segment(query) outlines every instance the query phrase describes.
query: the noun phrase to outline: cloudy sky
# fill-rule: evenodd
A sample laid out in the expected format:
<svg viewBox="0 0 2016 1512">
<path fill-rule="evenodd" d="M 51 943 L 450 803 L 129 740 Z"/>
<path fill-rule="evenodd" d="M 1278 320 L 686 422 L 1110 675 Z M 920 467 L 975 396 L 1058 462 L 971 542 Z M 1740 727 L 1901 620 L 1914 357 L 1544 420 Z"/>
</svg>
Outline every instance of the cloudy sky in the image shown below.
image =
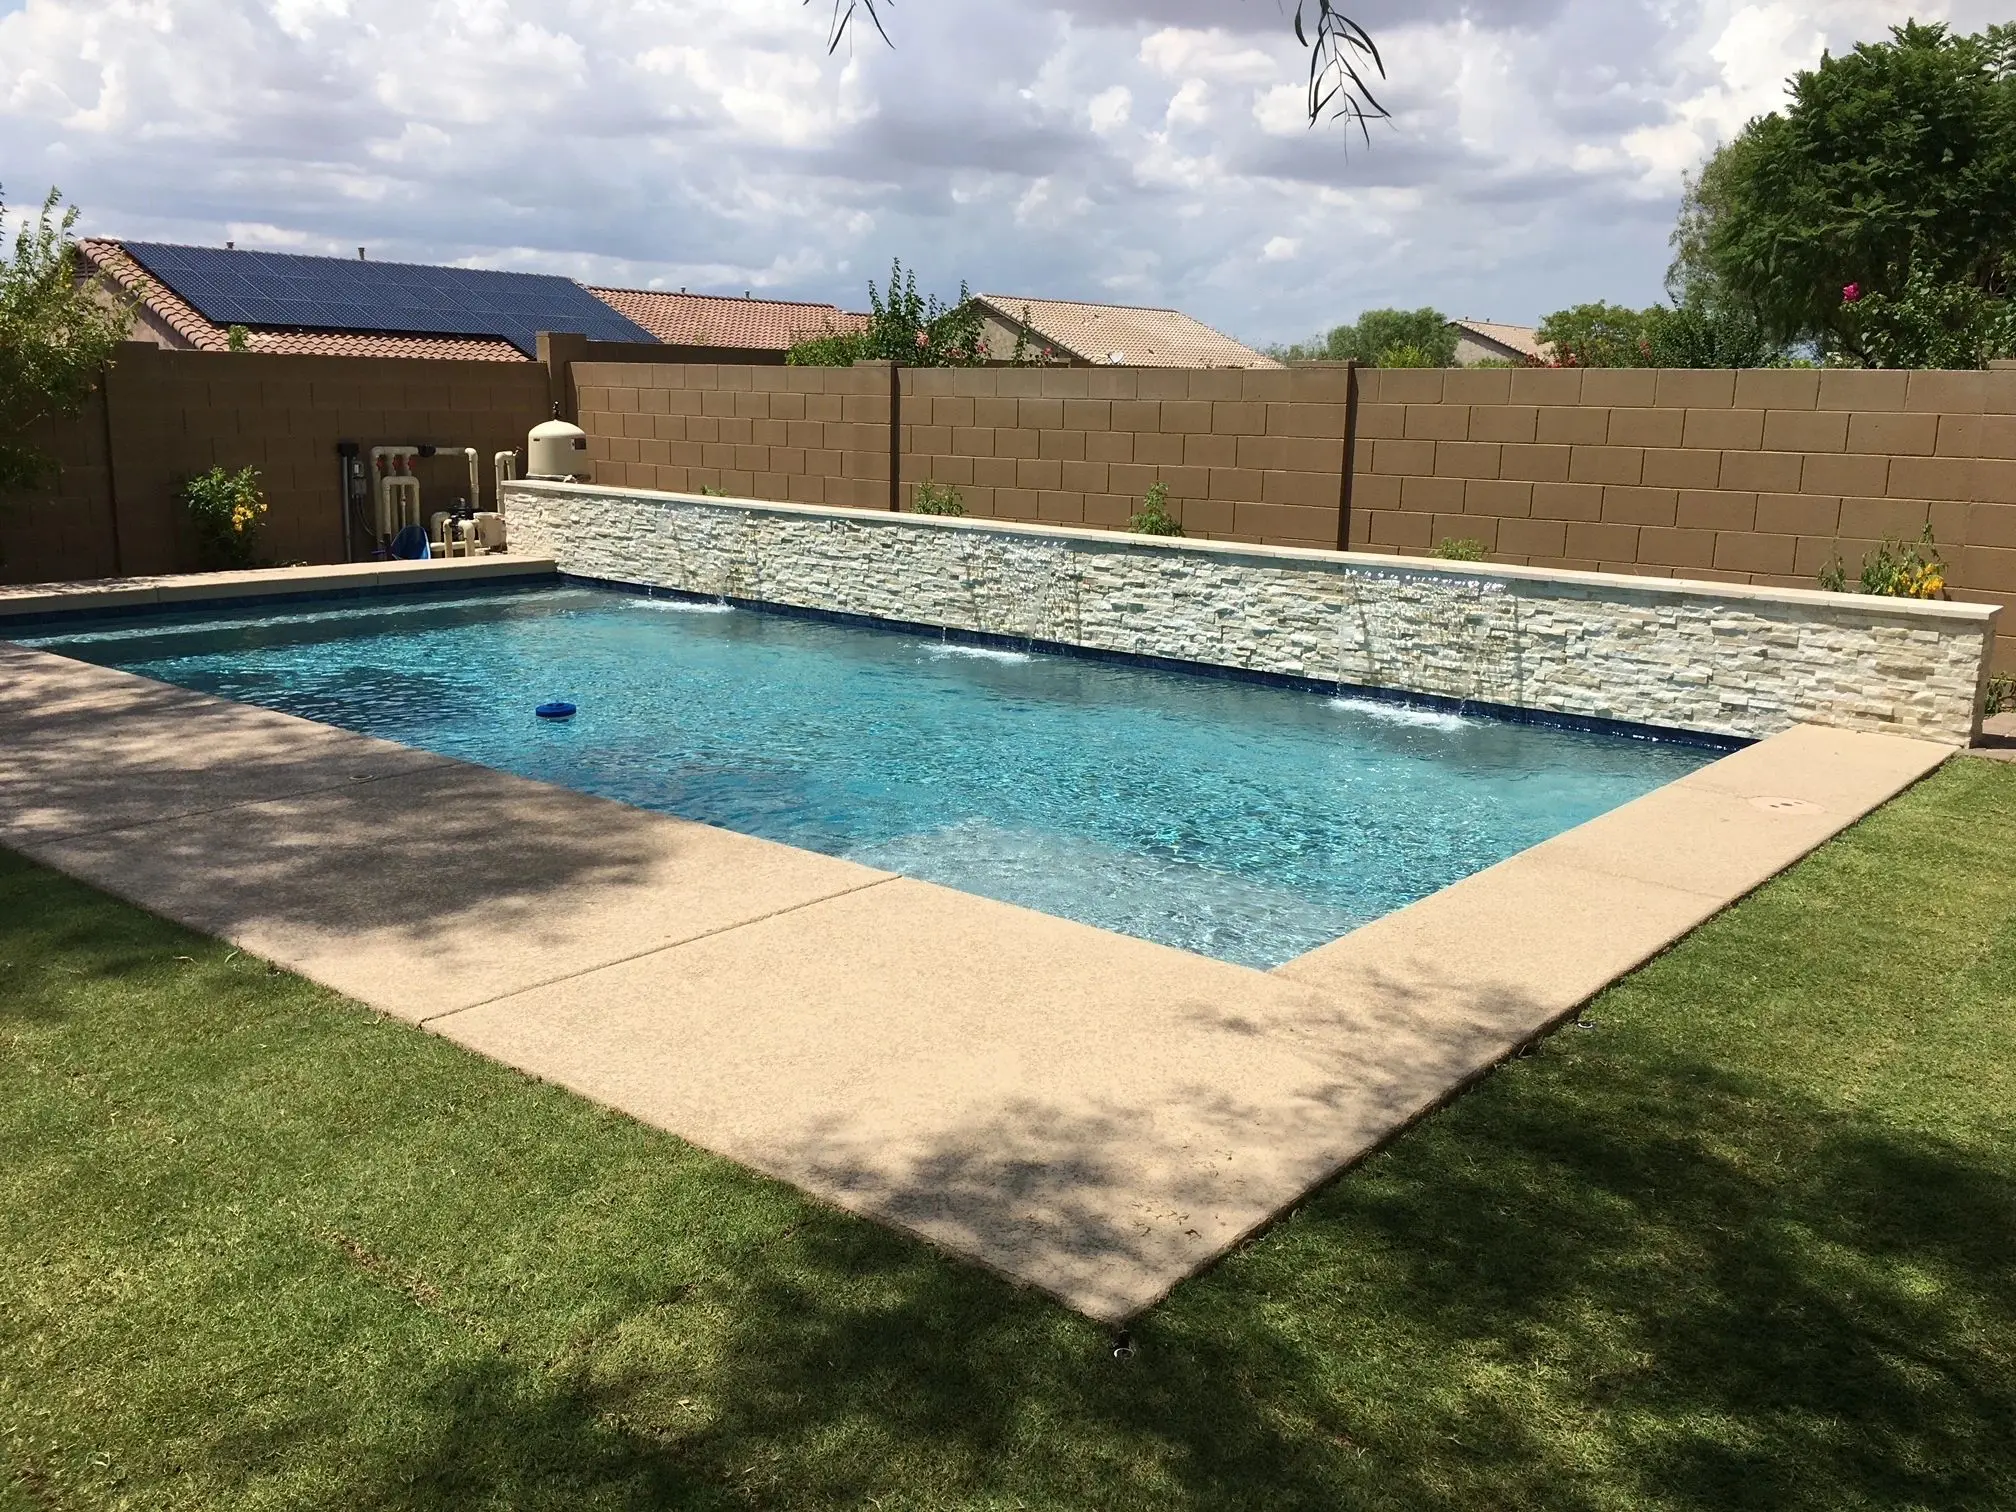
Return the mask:
<svg viewBox="0 0 2016 1512">
<path fill-rule="evenodd" d="M 1388 303 L 1523 322 L 1587 298 L 1648 303 L 1658 296 L 1682 173 L 1751 115 L 1777 104 L 1786 74 L 1913 15 L 1977 29 L 2008 9 L 1984 0 L 1363 0 L 1355 9 L 1384 50 L 1393 119 L 1364 141 L 1340 124 L 1308 129 L 1301 113 L 1303 59 L 1277 0 L 897 0 L 888 15 L 893 51 L 867 32 L 827 57 L 824 0 L 420 0 L 0 0 L 0 186 L 17 209 L 58 183 L 98 234 L 401 258 L 556 271 L 604 282 L 864 303 L 864 283 L 899 255 L 928 286 L 1175 305 L 1255 343 L 1291 338 Z"/>
</svg>

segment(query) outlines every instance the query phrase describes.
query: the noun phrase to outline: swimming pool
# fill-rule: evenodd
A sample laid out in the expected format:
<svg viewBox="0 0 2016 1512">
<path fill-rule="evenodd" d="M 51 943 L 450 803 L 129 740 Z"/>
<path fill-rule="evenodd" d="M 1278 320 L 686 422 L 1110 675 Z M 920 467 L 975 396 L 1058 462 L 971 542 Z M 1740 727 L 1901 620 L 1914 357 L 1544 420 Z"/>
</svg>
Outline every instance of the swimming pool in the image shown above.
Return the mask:
<svg viewBox="0 0 2016 1512">
<path fill-rule="evenodd" d="M 1720 753 L 1695 745 L 1568 730 L 1063 655 L 1038 654 L 587 587 L 186 611 L 178 616 L 75 624 L 21 639 L 33 645 L 599 795 L 838 856 L 1245 965 L 1271 967 L 1701 766 Z M 555 697 L 580 707 L 565 724 L 536 719 L 533 707 Z"/>
</svg>

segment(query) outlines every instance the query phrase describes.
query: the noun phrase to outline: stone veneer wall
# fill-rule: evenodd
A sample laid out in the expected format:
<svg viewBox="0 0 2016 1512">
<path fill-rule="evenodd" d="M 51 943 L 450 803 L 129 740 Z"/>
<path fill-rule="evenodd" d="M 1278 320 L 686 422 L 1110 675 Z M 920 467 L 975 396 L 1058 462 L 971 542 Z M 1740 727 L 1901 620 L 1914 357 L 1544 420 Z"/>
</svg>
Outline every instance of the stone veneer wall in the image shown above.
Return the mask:
<svg viewBox="0 0 2016 1512">
<path fill-rule="evenodd" d="M 685 496 L 585 485 L 511 484 L 506 493 L 513 551 L 551 555 L 568 574 L 1021 638 L 1729 736 L 1761 737 L 1802 721 L 1965 744 L 1975 733 L 1994 608 L 1517 568 L 1472 567 L 1290 549 L 1162 540 L 1102 532 Z"/>
</svg>

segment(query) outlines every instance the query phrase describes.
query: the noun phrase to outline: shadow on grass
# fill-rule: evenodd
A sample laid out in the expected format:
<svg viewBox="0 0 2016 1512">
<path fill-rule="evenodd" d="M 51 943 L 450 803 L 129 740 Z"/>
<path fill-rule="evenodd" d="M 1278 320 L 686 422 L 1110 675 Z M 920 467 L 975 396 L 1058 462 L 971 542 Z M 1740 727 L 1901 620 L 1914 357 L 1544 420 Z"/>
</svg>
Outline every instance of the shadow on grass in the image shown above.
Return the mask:
<svg viewBox="0 0 2016 1512">
<path fill-rule="evenodd" d="M 1103 1330 L 890 1235 L 824 1213 L 744 1266 L 621 1326 L 626 1339 L 557 1403 L 535 1379 L 483 1388 L 428 1452 L 371 1473 L 386 1505 L 540 1504 L 558 1482 L 623 1498 L 694 1495 L 688 1473 L 763 1505 L 1194 1507 L 1796 1507 L 1989 1505 L 2012 1490 L 2016 1220 L 2009 1172 L 1967 1151 L 1682 1061 L 1643 1071 L 1614 1063 L 1512 1072 L 1319 1195 L 1291 1220 L 1136 1323 L 1137 1359 L 1114 1363 Z M 671 1384 L 652 1350 L 692 1328 L 709 1335 L 706 1367 Z M 669 1392 L 704 1395 L 707 1425 L 681 1429 Z M 424 1389 L 457 1402 L 472 1386 L 459 1374 Z"/>
</svg>

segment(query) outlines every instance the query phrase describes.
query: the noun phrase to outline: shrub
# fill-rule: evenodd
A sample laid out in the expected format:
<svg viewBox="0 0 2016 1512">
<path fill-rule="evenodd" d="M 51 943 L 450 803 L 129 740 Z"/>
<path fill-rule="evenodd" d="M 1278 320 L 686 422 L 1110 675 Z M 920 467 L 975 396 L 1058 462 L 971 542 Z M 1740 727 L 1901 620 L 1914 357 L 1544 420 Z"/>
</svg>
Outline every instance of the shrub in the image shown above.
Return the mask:
<svg viewBox="0 0 2016 1512">
<path fill-rule="evenodd" d="M 177 496 L 192 524 L 196 538 L 199 565 L 206 570 L 226 570 L 253 566 L 260 532 L 268 508 L 257 471 L 249 466 L 232 473 L 217 465 L 205 472 L 184 481 Z"/>
<path fill-rule="evenodd" d="M 911 509 L 913 513 L 940 516 L 963 516 L 965 511 L 959 490 L 955 486 L 926 481 L 916 485 L 913 494 Z"/>
<path fill-rule="evenodd" d="M 1418 345 L 1409 343 L 1390 346 L 1379 354 L 1376 365 L 1382 368 L 1426 368 L 1440 366 L 1433 354 Z"/>
<path fill-rule="evenodd" d="M 2005 673 L 1991 677 L 1986 691 L 1984 713 L 1991 716 L 2006 712 L 2016 712 L 2016 676 Z"/>
<path fill-rule="evenodd" d="M 893 261 L 887 290 L 878 290 L 872 278 L 868 285 L 870 311 L 866 329 L 856 332 L 826 332 L 800 339 L 787 351 L 787 364 L 801 366 L 846 366 L 862 360 L 892 361 L 903 366 L 951 367 L 983 365 L 989 356 L 984 337 L 984 317 L 963 281 L 956 301 L 948 305 L 919 293 L 914 270 L 905 271 L 899 261 Z"/>
<path fill-rule="evenodd" d="M 1431 549 L 1431 557 L 1460 561 L 1483 561 L 1487 559 L 1487 549 L 1481 541 L 1468 538 L 1444 538 Z"/>
<path fill-rule="evenodd" d="M 1920 261 L 1912 270 L 1901 293 L 1893 297 L 1849 284 L 1842 289 L 1841 348 L 1869 366 L 1883 368 L 1980 369 L 1990 360 L 2016 354 L 2016 306 L 2007 298 L 1992 296 L 1968 281 L 1938 279 L 1931 274 L 1928 262 Z"/>
<path fill-rule="evenodd" d="M 1943 597 L 1945 586 L 1944 565 L 1928 524 L 1916 542 L 1890 538 L 1864 557 L 1859 578 L 1859 592 L 1872 595 L 1924 599 Z M 1847 592 L 1846 571 L 1838 554 L 1819 574 L 1819 585 L 1824 591 Z"/>
<path fill-rule="evenodd" d="M 1129 526 L 1130 531 L 1149 535 L 1179 537 L 1184 534 L 1181 524 L 1168 508 L 1168 485 L 1157 480 L 1147 491 L 1142 508 L 1130 517 Z"/>
</svg>

